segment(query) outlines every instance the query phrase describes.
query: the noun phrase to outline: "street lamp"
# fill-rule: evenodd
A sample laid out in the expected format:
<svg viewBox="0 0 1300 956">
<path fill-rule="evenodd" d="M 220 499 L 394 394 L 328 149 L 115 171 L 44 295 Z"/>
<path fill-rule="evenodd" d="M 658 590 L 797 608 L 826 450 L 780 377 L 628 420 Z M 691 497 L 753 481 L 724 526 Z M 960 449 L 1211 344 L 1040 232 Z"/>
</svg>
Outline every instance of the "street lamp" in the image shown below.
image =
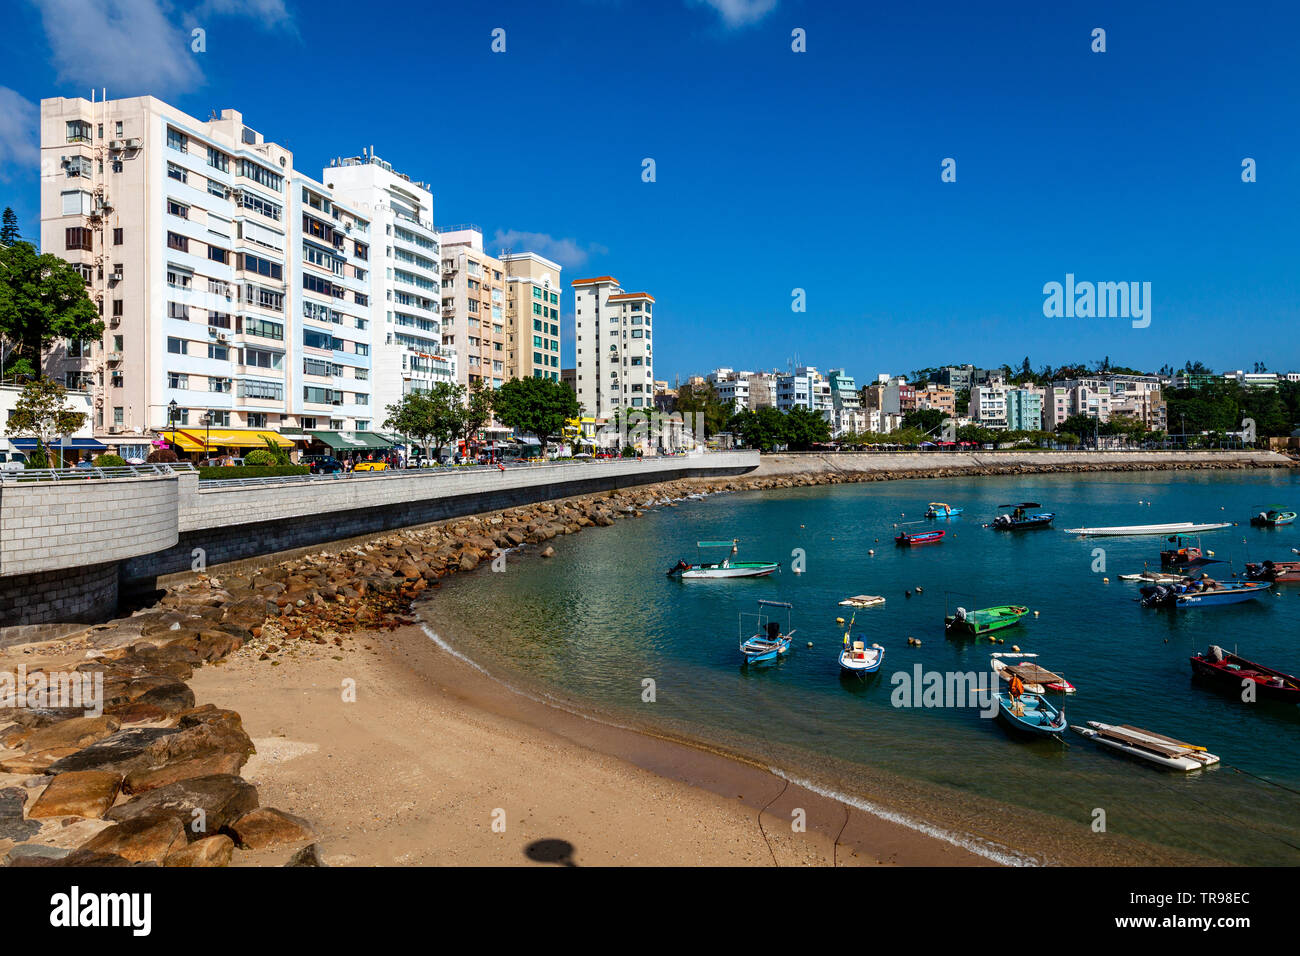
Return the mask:
<svg viewBox="0 0 1300 956">
<path fill-rule="evenodd" d="M 178 407 L 177 403 L 174 399 L 169 402 L 167 407 L 168 413 L 168 424 L 171 431 L 171 442 L 174 447 L 175 443 L 175 420 Z"/>
<path fill-rule="evenodd" d="M 210 445 L 210 431 L 211 417 L 210 413 L 206 412 L 201 416 L 200 422 L 205 428 L 205 437 L 204 448 L 205 454 L 210 455 L 211 450 Z"/>
</svg>

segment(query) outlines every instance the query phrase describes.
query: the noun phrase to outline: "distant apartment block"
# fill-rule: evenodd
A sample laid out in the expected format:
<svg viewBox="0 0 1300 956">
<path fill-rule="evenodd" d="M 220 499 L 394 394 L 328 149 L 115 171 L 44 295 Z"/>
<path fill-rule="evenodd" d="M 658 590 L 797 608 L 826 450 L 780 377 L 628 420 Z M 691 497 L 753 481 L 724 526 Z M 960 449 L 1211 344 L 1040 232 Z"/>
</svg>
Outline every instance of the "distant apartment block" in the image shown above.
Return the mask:
<svg viewBox="0 0 1300 956">
<path fill-rule="evenodd" d="M 854 377 L 847 374 L 844 369 L 832 369 L 827 372 L 827 379 L 831 394 L 832 412 L 832 437 L 861 433 L 867 430 L 867 416 L 862 408 L 860 395 Z"/>
<path fill-rule="evenodd" d="M 561 376 L 560 358 L 561 340 L 561 302 L 560 265 L 534 252 L 503 253 L 500 257 L 506 276 L 506 378 L 543 378 L 559 382 Z"/>
<path fill-rule="evenodd" d="M 506 381 L 505 272 L 503 262 L 484 251 L 482 230 L 478 226 L 466 224 L 439 229 L 442 260 L 441 279 L 442 345 L 456 352 L 457 382 L 464 387 L 478 381 L 490 388 L 498 388 Z"/>
<path fill-rule="evenodd" d="M 576 280 L 572 283 L 575 293 L 575 354 L 578 398 L 586 415 L 609 417 L 619 410 L 654 407 L 653 347 L 653 318 L 655 299 L 646 292 L 626 292 L 612 275 Z"/>
<path fill-rule="evenodd" d="M 336 199 L 325 185 L 295 169 L 292 153 L 244 124 L 241 113 L 230 109 L 204 122 L 150 96 L 97 102 L 76 98 L 54 98 L 41 101 L 41 249 L 64 257 L 80 270 L 107 326 L 100 342 L 63 343 L 46 358 L 46 371 L 93 394 L 95 431 L 126 437 L 176 424 L 232 428 L 369 429 L 375 415 L 371 358 L 372 234 L 370 217 Z"/>
</svg>

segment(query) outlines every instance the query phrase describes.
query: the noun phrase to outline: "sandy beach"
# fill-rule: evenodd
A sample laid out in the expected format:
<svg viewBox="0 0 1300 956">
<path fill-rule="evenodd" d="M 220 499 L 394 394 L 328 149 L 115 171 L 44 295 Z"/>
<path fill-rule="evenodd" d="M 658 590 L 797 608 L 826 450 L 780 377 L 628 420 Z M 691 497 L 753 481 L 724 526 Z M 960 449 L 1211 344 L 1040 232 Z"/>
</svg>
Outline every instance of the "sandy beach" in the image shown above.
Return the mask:
<svg viewBox="0 0 1300 956">
<path fill-rule="evenodd" d="M 592 721 L 516 694 L 439 647 L 418 626 L 381 634 L 357 634 L 344 649 L 303 644 L 260 661 L 263 644 L 255 641 L 220 664 L 196 671 L 192 683 L 197 696 L 238 710 L 258 750 L 242 774 L 257 786 L 263 801 L 311 820 L 327 865 L 774 865 L 988 865 L 988 861 L 964 849 L 831 801 L 741 761 Z M 796 809 L 803 811 L 807 830 L 795 833 Z M 345 686 L 355 686 L 355 702 L 344 701 Z M 249 854 L 236 863 L 271 862 Z"/>
</svg>

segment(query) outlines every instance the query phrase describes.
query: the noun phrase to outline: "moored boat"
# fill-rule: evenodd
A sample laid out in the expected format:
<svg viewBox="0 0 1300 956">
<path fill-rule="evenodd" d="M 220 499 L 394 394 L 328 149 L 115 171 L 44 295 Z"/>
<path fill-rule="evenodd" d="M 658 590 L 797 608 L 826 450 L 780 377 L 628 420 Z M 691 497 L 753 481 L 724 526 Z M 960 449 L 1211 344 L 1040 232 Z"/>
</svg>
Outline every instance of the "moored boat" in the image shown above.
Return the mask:
<svg viewBox="0 0 1300 956">
<path fill-rule="evenodd" d="M 1183 574 L 1145 570 L 1143 572 L 1130 574 L 1122 574 L 1118 576 L 1121 581 L 1140 581 L 1152 584 L 1175 584 L 1184 582 L 1186 578 Z"/>
<path fill-rule="evenodd" d="M 1030 611 L 1026 606 L 1004 605 L 971 611 L 959 606 L 954 614 L 945 617 L 945 627 L 948 632 L 955 632 L 978 636 L 1015 625 Z"/>
<path fill-rule="evenodd" d="M 757 623 L 755 630 L 746 638 L 746 618 L 750 616 L 742 612 L 739 617 L 739 649 L 746 664 L 772 661 L 787 653 L 791 647 L 794 630 L 790 625 L 792 607 L 791 603 L 760 599 L 758 603 L 759 611 L 753 614 Z M 768 608 L 786 609 L 786 626 L 783 632 L 780 621 L 769 619 L 764 611 Z"/>
<path fill-rule="evenodd" d="M 910 534 L 902 532 L 894 538 L 897 546 L 912 546 L 937 543 L 941 541 L 946 532 L 941 530 Z"/>
<path fill-rule="evenodd" d="M 1028 659 L 1038 657 L 1037 653 L 1019 652 L 996 652 L 991 655 L 992 667 L 1001 679 L 1008 682 L 1014 677 L 1019 677 L 1026 690 L 1040 694 L 1050 692 L 1073 694 L 1076 690 L 1074 686 L 1062 676 L 1051 671 Z"/>
<path fill-rule="evenodd" d="M 1013 509 L 1009 512 L 996 516 L 991 524 L 992 528 L 999 530 L 1026 530 L 1050 527 L 1056 513 L 1046 512 L 1031 513 L 1029 509 L 1042 507 L 1038 502 L 1023 502 L 1015 505 L 1006 504 L 998 507 Z"/>
<path fill-rule="evenodd" d="M 1066 529 L 1066 533 L 1084 536 L 1123 536 L 1189 534 L 1218 530 L 1231 527 L 1231 523 L 1218 523 L 1196 524 L 1189 522 L 1177 523 L 1099 527 L 1085 527 Z"/>
<path fill-rule="evenodd" d="M 1250 520 L 1251 526 L 1264 527 L 1276 527 L 1288 525 L 1295 522 L 1297 515 L 1296 511 L 1285 510 L 1277 507 L 1273 507 L 1254 516 Z"/>
<path fill-rule="evenodd" d="M 882 596 L 872 595 L 855 595 L 837 603 L 841 606 L 845 606 L 857 609 L 881 605 L 886 603 L 886 598 Z"/>
<path fill-rule="evenodd" d="M 940 518 L 956 516 L 962 514 L 963 508 L 954 508 L 946 503 L 940 502 L 930 502 L 927 510 L 924 515 L 928 518 Z"/>
<path fill-rule="evenodd" d="M 1276 583 L 1300 582 L 1300 561 L 1278 561 L 1266 560 L 1259 563 L 1247 563 L 1245 567 L 1247 578 L 1251 580 L 1266 581 Z"/>
<path fill-rule="evenodd" d="M 1037 736 L 1059 736 L 1067 727 L 1064 711 L 1055 707 L 1042 695 L 1025 692 L 1014 698 L 1009 691 L 998 691 L 997 696 L 999 716 L 1014 730 Z"/>
<path fill-rule="evenodd" d="M 1204 577 L 1185 584 L 1142 586 L 1140 601 L 1144 607 L 1167 607 L 1180 608 L 1231 605 L 1254 599 L 1272 586 L 1269 582 L 1244 582 L 1228 585 L 1221 585 Z"/>
<path fill-rule="evenodd" d="M 873 643 L 868 647 L 863 639 L 851 640 L 847 632 L 839 658 L 840 668 L 843 673 L 861 677 L 877 672 L 882 664 L 885 656 L 885 650 L 879 643 Z"/>
<path fill-rule="evenodd" d="M 1196 568 L 1211 563 L 1223 563 L 1213 557 L 1213 551 L 1207 552 L 1201 548 L 1199 539 L 1194 546 L 1189 539 L 1178 536 L 1172 536 L 1167 540 L 1176 546 L 1171 549 L 1163 549 L 1160 553 L 1162 567 Z"/>
<path fill-rule="evenodd" d="M 1191 656 L 1190 661 L 1194 676 L 1215 684 L 1234 695 L 1240 695 L 1247 682 L 1253 683 L 1256 698 L 1273 700 L 1300 705 L 1300 678 L 1249 660 L 1225 651 L 1216 645 L 1211 645 L 1205 653 Z"/>
<path fill-rule="evenodd" d="M 1201 747 L 1183 742 L 1157 733 L 1126 725 L 1112 725 L 1096 721 L 1087 721 L 1087 727 L 1071 725 L 1072 730 L 1102 746 L 1124 754 L 1168 769 L 1188 772 L 1202 769 L 1220 762 L 1220 758 Z"/>
<path fill-rule="evenodd" d="M 763 577 L 773 573 L 779 569 L 779 563 L 758 561 L 754 562 L 744 562 L 733 560 L 738 551 L 738 538 L 731 541 L 705 541 L 697 542 L 697 549 L 701 551 L 716 548 L 730 548 L 730 555 L 720 562 L 691 564 L 683 559 L 667 572 L 667 576 L 685 579 Z"/>
</svg>

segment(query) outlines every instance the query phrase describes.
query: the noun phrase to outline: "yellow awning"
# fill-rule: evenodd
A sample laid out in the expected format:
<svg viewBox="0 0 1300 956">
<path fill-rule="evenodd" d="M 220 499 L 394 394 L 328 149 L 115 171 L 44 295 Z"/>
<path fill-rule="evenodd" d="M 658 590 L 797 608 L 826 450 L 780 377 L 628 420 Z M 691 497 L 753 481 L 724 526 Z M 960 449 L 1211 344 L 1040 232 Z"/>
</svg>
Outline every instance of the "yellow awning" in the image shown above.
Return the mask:
<svg viewBox="0 0 1300 956">
<path fill-rule="evenodd" d="M 223 448 L 265 448 L 268 440 L 280 447 L 292 447 L 292 441 L 272 431 L 261 431 L 222 429 L 203 430 L 191 426 L 187 428 L 163 429 L 158 432 L 160 436 L 187 452 L 198 452 Z"/>
</svg>

